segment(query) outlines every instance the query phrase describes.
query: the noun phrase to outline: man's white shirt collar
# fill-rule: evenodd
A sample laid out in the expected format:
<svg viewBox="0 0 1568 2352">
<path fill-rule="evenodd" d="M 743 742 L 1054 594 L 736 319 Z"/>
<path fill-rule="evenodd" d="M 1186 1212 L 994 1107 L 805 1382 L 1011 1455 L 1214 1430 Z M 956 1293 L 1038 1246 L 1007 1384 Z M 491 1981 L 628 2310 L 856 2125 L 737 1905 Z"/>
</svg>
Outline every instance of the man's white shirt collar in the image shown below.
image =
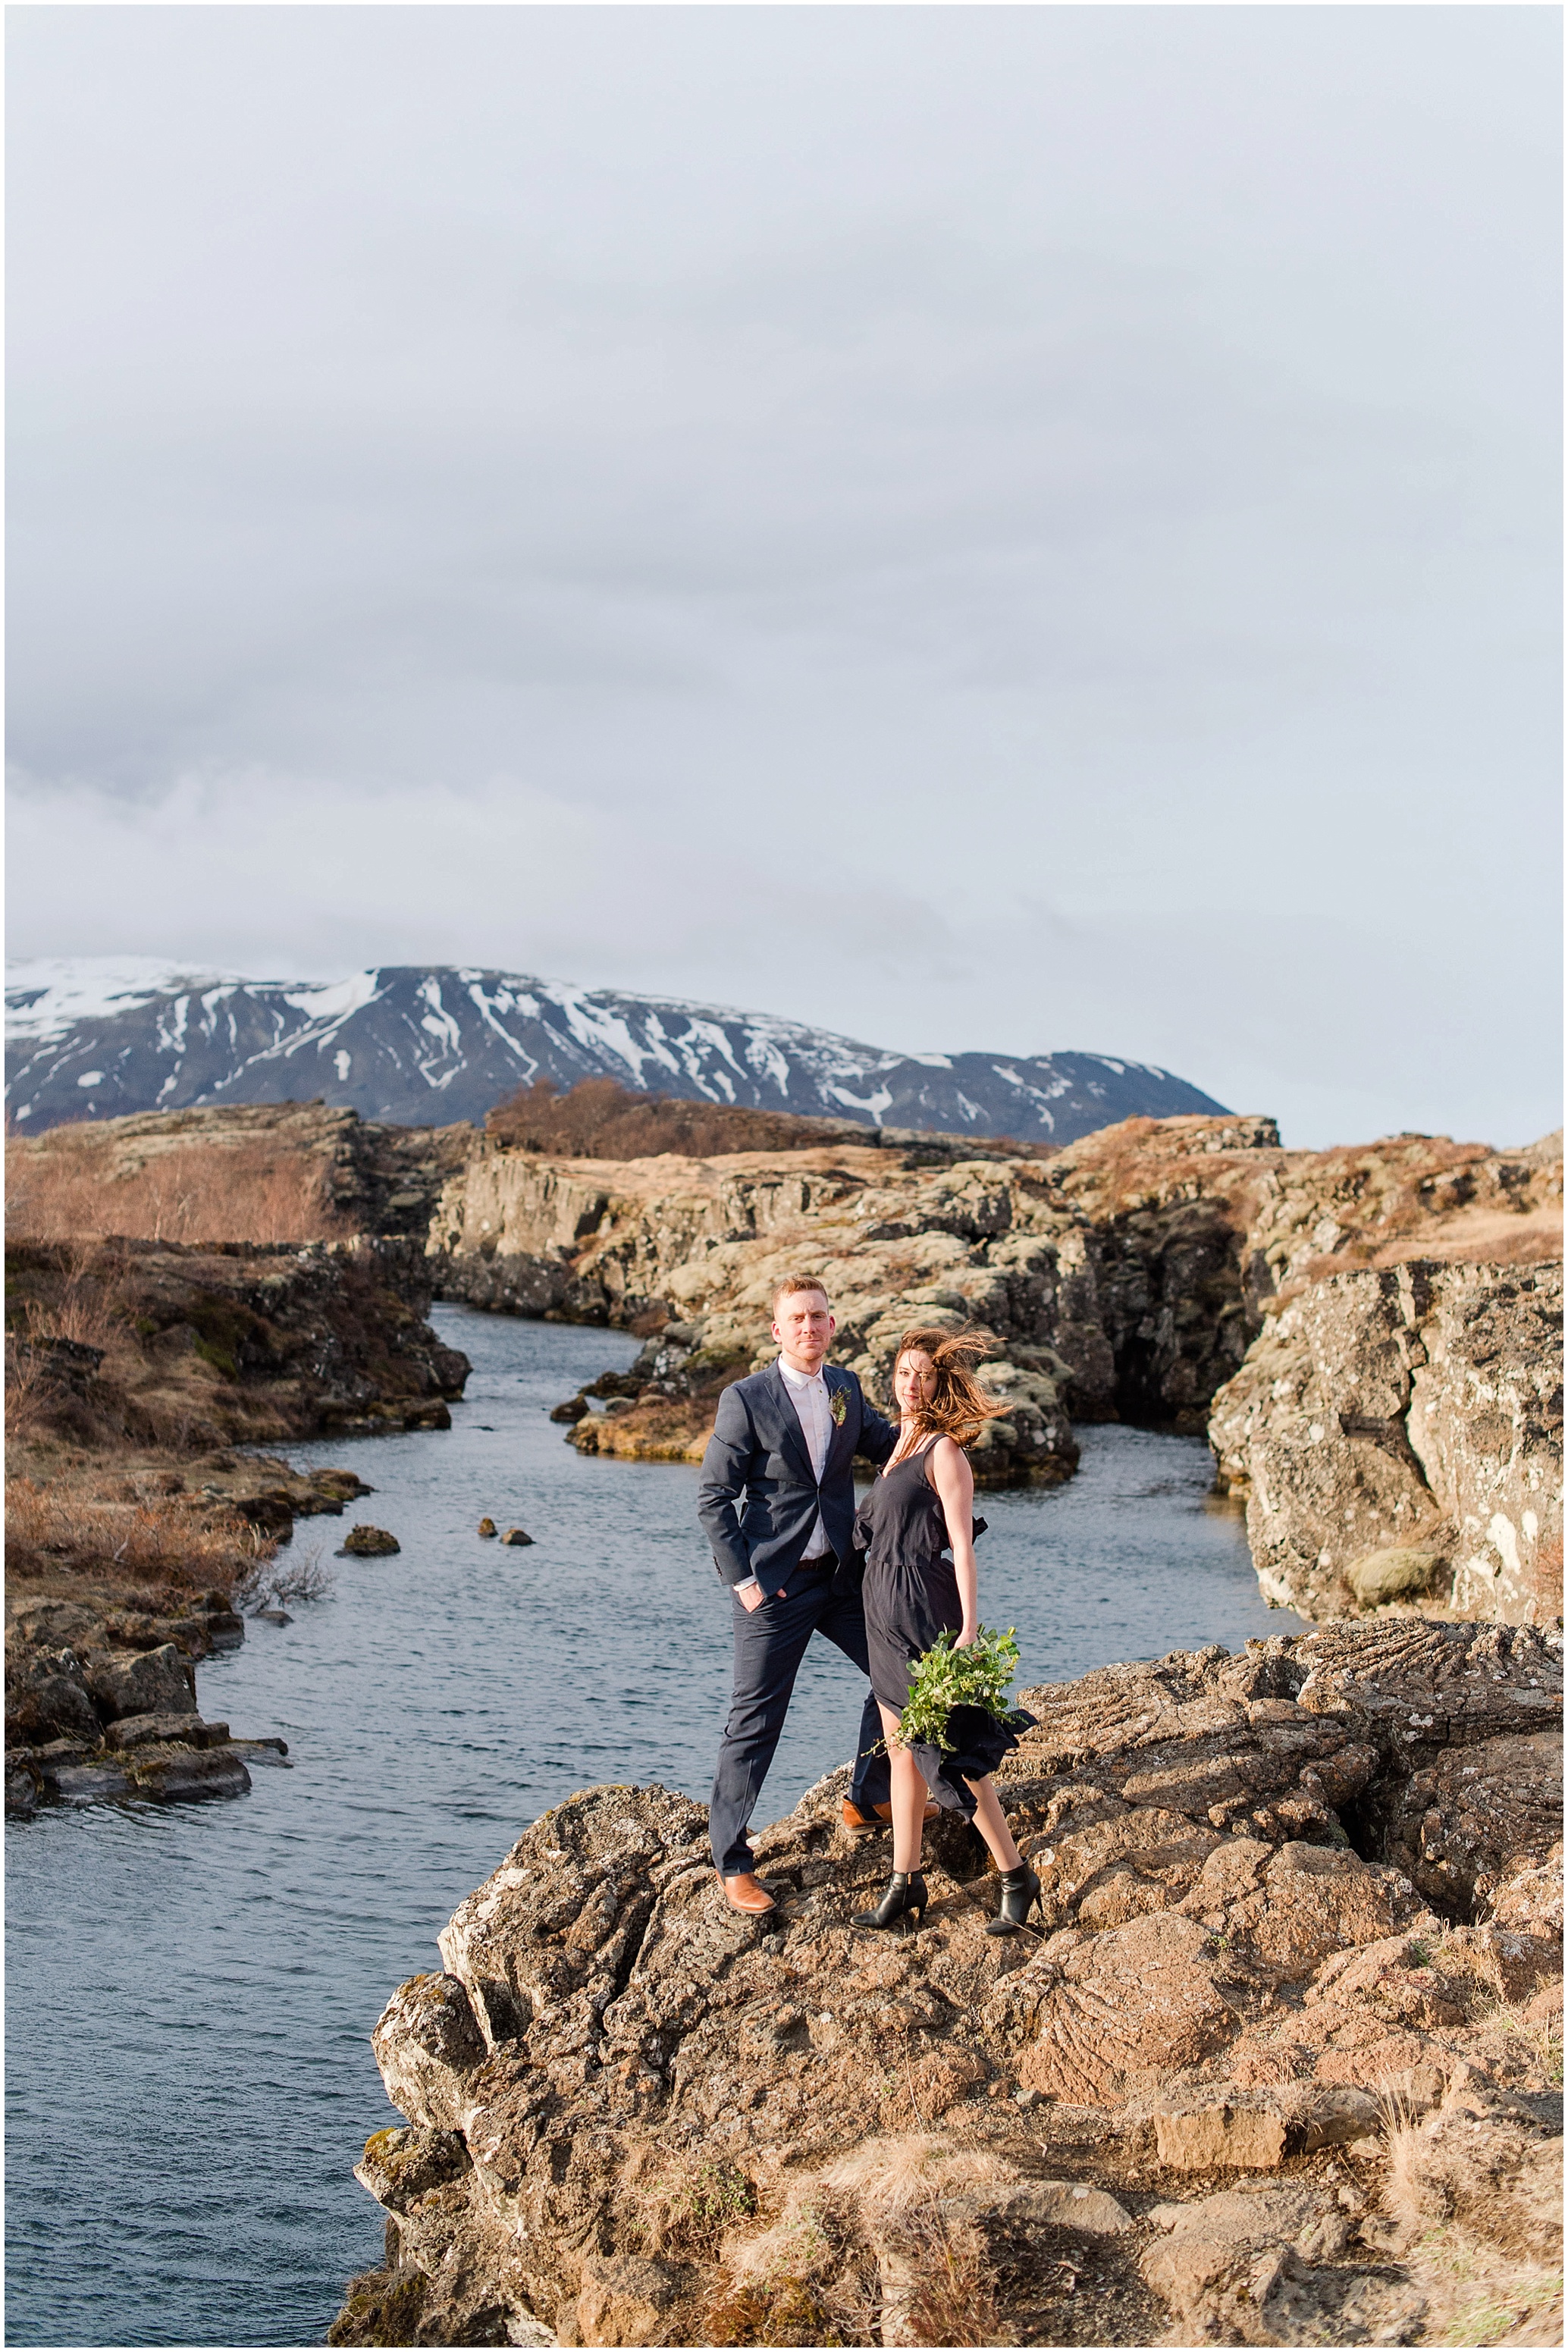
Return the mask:
<svg viewBox="0 0 1568 2352">
<path fill-rule="evenodd" d="M 787 1364 L 781 1357 L 779 1366 L 782 1375 L 788 1383 L 798 1386 L 808 1386 L 817 1382 L 825 1385 L 823 1369 L 813 1373 L 804 1372 Z"/>
</svg>

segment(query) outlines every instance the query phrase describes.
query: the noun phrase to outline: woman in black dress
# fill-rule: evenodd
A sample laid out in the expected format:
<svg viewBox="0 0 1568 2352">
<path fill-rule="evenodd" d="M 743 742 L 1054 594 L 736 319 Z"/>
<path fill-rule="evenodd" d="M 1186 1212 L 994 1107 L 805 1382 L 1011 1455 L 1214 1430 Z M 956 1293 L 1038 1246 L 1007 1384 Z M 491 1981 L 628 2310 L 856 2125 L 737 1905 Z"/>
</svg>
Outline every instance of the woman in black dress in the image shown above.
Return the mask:
<svg viewBox="0 0 1568 2352">
<path fill-rule="evenodd" d="M 858 1927 L 889 1927 L 907 1915 L 918 1921 L 925 1910 L 928 1891 L 919 1868 L 927 1795 L 964 1812 L 977 1826 L 1001 1873 L 1001 1911 L 986 1927 L 989 1934 L 1009 1935 L 1023 1925 L 1039 1892 L 1039 1880 L 1018 1853 L 990 1776 L 1017 1736 L 978 1706 L 952 1709 L 948 1730 L 954 1749 L 903 1746 L 896 1738 L 915 1662 L 947 1630 L 959 1648 L 973 1644 L 978 1630 L 973 1475 L 964 1453 L 987 1421 L 1004 1410 L 979 1387 L 973 1371 L 984 1343 L 973 1336 L 924 1328 L 905 1334 L 895 1359 L 892 1386 L 900 1418 L 900 1442 L 858 1516 L 858 1534 L 868 1545 L 863 1591 L 872 1687 L 881 1715 L 891 1763 L 893 1872 L 887 1892 L 876 1908 L 855 1916 Z"/>
</svg>

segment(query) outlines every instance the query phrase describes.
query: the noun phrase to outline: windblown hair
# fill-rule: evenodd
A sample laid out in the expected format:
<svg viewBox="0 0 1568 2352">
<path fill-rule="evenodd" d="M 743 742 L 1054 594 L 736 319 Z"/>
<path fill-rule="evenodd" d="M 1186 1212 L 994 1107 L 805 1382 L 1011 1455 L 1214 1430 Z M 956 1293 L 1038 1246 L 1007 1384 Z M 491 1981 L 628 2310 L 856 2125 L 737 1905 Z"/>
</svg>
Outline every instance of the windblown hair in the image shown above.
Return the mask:
<svg viewBox="0 0 1568 2352">
<path fill-rule="evenodd" d="M 1006 1412 L 1005 1405 L 981 1388 L 974 1376 L 974 1366 L 995 1348 L 990 1335 L 973 1329 L 952 1331 L 935 1328 L 918 1328 L 903 1334 L 895 1351 L 893 1369 L 909 1351 L 921 1350 L 930 1357 L 937 1377 L 933 1398 L 912 1416 L 916 1434 L 934 1433 L 952 1437 L 962 1448 L 973 1444 L 987 1422 Z"/>
</svg>

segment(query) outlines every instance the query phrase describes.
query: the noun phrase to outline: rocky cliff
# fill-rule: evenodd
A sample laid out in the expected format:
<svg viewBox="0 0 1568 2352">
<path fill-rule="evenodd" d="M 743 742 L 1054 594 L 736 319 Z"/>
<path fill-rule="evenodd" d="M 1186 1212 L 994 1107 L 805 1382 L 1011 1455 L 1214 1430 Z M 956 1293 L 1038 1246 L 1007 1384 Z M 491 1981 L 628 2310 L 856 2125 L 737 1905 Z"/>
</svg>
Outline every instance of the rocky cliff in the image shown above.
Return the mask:
<svg viewBox="0 0 1568 2352">
<path fill-rule="evenodd" d="M 419 1243 L 395 1237 L 309 1246 L 184 1248 L 162 1243 L 15 1243 L 7 1249 L 7 1463 L 6 1809 L 27 1812 L 40 1798 L 187 1797 L 240 1793 L 248 1784 L 243 1753 L 196 1711 L 195 1661 L 244 1636 L 232 1599 L 265 1600 L 275 1551 L 300 1514 L 336 1513 L 366 1486 L 353 1472 L 319 1470 L 302 1476 L 257 1445 L 310 1435 L 447 1426 L 469 1368 L 423 1320 L 430 1302 L 429 1263 Z M 272 1760 L 268 1743 L 248 1743 L 252 1759 Z"/>
<path fill-rule="evenodd" d="M 424 1318 L 432 1298 L 430 1262 L 417 1242 L 396 1237 L 359 1236 L 308 1245 L 183 1244 L 130 1240 L 89 1244 L 15 1241 L 6 1249 L 8 1386 L 14 1409 L 39 1425 L 41 1440 L 169 1444 L 183 1452 L 319 1434 L 450 1425 L 447 1400 L 461 1394 L 468 1360 L 444 1346 Z"/>
<path fill-rule="evenodd" d="M 995 1884 L 969 1830 L 944 1819 L 927 1865 L 933 1906 L 919 1933 L 881 1937 L 849 1924 L 889 1865 L 886 1843 L 851 1846 L 837 1818 L 841 1771 L 759 1840 L 760 1869 L 782 1900 L 765 1927 L 737 1919 L 716 1891 L 700 1807 L 655 1787 L 588 1790 L 536 1822 L 440 1936 L 444 1972 L 416 1976 L 395 1993 L 373 2036 L 388 2094 L 408 2122 L 369 2141 L 358 2177 L 388 2214 L 386 2267 L 353 2284 L 334 2343 L 794 2344 L 1556 2342 L 1561 2310 L 1561 1646 L 1535 1630 L 1394 1622 L 1170 1657 L 1025 1696 L 1039 1723 L 1008 1768 L 1004 1801 L 1046 1885 L 1041 1928 L 1002 1943 L 983 1934 Z"/>
<path fill-rule="evenodd" d="M 561 1161 L 482 1141 L 440 1192 L 429 1234 L 442 1293 L 504 1310 L 611 1322 L 648 1335 L 634 1370 L 604 1378 L 561 1409 L 578 1446 L 604 1454 L 696 1458 L 723 1382 L 766 1359 L 767 1299 L 780 1274 L 806 1269 L 826 1280 L 840 1322 L 836 1354 L 885 1398 L 891 1349 L 911 1322 L 974 1320 L 996 1341 L 983 1375 L 1014 1407 L 975 1455 L 982 1483 L 1068 1476 L 1078 1455 L 1069 1419 L 1122 1418 L 1210 1434 L 1226 1486 L 1248 1497 L 1254 1554 L 1268 1596 L 1321 1618 L 1386 1606 L 1543 1620 L 1560 1604 L 1562 1160 L 1560 1138 L 1512 1155 L 1415 1135 L 1321 1154 L 1284 1151 L 1270 1121 L 1194 1118 L 1123 1122 L 1042 1161 L 931 1140 L 703 1160 Z"/>
<path fill-rule="evenodd" d="M 1312 1286 L 1268 1320 L 1237 1375 L 1215 1395 L 1209 1427 L 1223 1485 L 1247 1499 L 1249 1539 L 1262 1587 L 1271 1599 L 1317 1619 L 1384 1605 L 1441 1605 L 1461 1615 L 1547 1622 L 1562 1611 L 1562 1265 L 1513 1268 L 1416 1260 L 1393 1268 L 1341 1274 Z"/>
<path fill-rule="evenodd" d="M 416 1129 L 374 1122 L 318 1100 L 148 1112 L 51 1127 L 39 1134 L 12 1133 L 6 1139 L 7 1230 L 42 1239 L 111 1234 L 188 1240 L 260 1241 L 372 1234 L 425 1236 L 439 1188 L 463 1164 L 475 1139 L 469 1125 Z M 280 1199 L 267 1199 L 264 1180 L 288 1176 Z M 287 1223 L 304 1210 L 309 1224 Z"/>
</svg>

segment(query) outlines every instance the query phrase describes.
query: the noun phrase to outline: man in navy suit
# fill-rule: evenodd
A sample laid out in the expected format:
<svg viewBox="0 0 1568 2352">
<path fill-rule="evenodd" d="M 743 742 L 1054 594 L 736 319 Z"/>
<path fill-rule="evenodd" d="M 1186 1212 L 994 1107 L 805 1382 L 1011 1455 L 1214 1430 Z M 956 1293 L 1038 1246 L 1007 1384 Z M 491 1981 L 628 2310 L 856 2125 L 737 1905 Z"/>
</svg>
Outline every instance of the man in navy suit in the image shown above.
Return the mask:
<svg viewBox="0 0 1568 2352">
<path fill-rule="evenodd" d="M 791 1276 L 775 1292 L 772 1329 L 781 1353 L 773 1364 L 723 1391 L 702 1467 L 699 1513 L 721 1576 L 732 1593 L 735 1682 L 710 1802 L 710 1835 L 715 1862 L 731 1908 L 759 1917 L 776 1907 L 757 1879 L 747 1832 L 753 1809 L 778 1743 L 798 1668 L 814 1633 L 833 1641 L 864 1676 L 868 1672 L 860 1570 L 851 1541 L 855 1506 L 852 1464 L 858 1452 L 879 1465 L 894 1452 L 898 1432 L 866 1403 L 857 1376 L 824 1360 L 836 1327 L 826 1292 L 815 1276 Z M 846 1821 L 853 1830 L 872 1830 L 888 1810 L 889 1775 L 879 1714 L 867 1692 Z"/>
</svg>

